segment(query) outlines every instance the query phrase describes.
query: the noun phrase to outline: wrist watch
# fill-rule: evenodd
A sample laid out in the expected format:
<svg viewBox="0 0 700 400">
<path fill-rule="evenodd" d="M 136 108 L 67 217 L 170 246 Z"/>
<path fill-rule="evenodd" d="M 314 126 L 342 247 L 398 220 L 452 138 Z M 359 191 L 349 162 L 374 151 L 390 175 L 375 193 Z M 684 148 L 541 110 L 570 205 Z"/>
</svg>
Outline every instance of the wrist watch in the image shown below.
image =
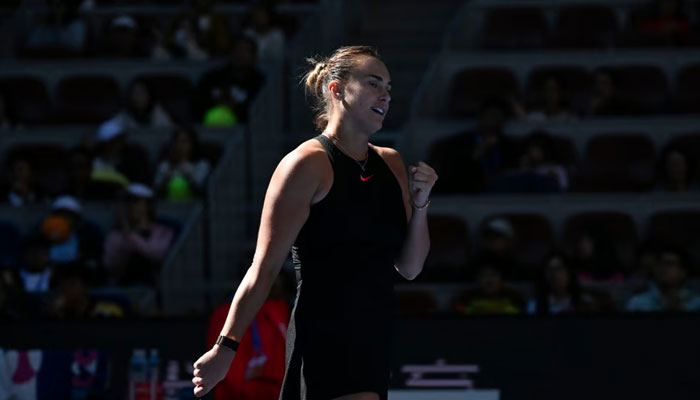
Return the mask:
<svg viewBox="0 0 700 400">
<path fill-rule="evenodd" d="M 220 335 L 217 340 L 216 343 L 217 345 L 228 348 L 234 351 L 234 352 L 238 350 L 239 342 L 237 341 L 222 335 Z"/>
</svg>

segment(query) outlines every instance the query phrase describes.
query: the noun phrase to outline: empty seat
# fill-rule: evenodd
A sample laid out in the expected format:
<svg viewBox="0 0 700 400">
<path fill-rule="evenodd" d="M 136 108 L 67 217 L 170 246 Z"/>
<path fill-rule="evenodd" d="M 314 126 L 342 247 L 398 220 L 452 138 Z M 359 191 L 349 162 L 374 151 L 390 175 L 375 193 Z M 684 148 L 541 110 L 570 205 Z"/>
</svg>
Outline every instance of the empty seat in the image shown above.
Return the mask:
<svg viewBox="0 0 700 400">
<path fill-rule="evenodd" d="M 460 276 L 460 273 L 464 272 L 470 252 L 470 244 L 469 231 L 467 225 L 461 217 L 449 215 L 429 215 L 429 230 L 431 241 L 431 249 L 425 262 L 423 271 L 418 279 L 422 281 L 451 280 Z"/>
<path fill-rule="evenodd" d="M 508 68 L 496 67 L 478 67 L 464 70 L 455 75 L 452 82 L 452 91 L 449 96 L 448 107 L 448 111 L 451 117 L 472 117 L 477 114 L 482 104 L 487 100 L 495 98 L 506 99 L 512 96 L 518 96 L 518 85 L 515 77 L 512 71 Z"/>
<path fill-rule="evenodd" d="M 49 112 L 49 98 L 48 93 L 43 81 L 38 78 L 29 76 L 3 76 L 0 80 L 0 91 L 5 95 L 6 107 L 10 108 L 13 115 L 17 120 L 18 123 L 30 125 L 37 124 L 44 122 Z"/>
<path fill-rule="evenodd" d="M 655 66 L 645 65 L 633 65 L 631 66 L 618 66 L 614 67 L 616 79 L 615 83 L 618 89 L 635 107 L 639 113 L 654 112 L 661 112 L 665 111 L 669 102 L 669 87 L 667 77 L 663 70 Z"/>
<path fill-rule="evenodd" d="M 679 247 L 685 250 L 691 258 L 692 265 L 690 267 L 696 276 L 700 270 L 700 210 L 696 209 L 694 210 L 675 210 L 658 212 L 653 214 L 648 221 L 647 232 L 647 239 L 656 244 L 663 246 Z"/>
<path fill-rule="evenodd" d="M 639 242 L 636 227 L 634 221 L 630 215 L 617 211 L 592 211 L 575 214 L 567 218 L 564 225 L 563 239 L 564 249 L 568 254 L 573 256 L 576 251 L 576 247 L 579 240 L 582 236 L 588 232 L 605 231 L 610 237 L 615 238 L 615 244 L 616 256 L 623 264 L 627 269 L 633 267 L 638 244 Z"/>
<path fill-rule="evenodd" d="M 437 306 L 436 301 L 432 295 L 432 294 L 426 291 L 413 290 L 409 291 L 398 291 L 396 295 L 398 313 L 406 315 L 422 315 L 435 313 L 437 310 Z"/>
<path fill-rule="evenodd" d="M 136 78 L 142 80 L 149 89 L 153 98 L 165 107 L 175 120 L 183 122 L 191 122 L 191 105 L 190 100 L 193 95 L 193 85 L 189 78 L 185 76 L 176 74 L 149 74 L 147 75 L 142 75 Z"/>
<path fill-rule="evenodd" d="M 585 102 L 589 96 L 593 85 L 592 76 L 585 68 L 574 66 L 544 66 L 535 68 L 529 75 L 526 87 L 526 100 L 528 104 L 540 105 L 544 103 L 544 92 L 545 84 L 549 78 L 554 78 L 559 83 L 564 101 L 568 102 L 572 110 L 578 110 L 583 108 Z"/>
<path fill-rule="evenodd" d="M 574 176 L 572 184 L 572 191 L 585 192 L 618 192 L 651 190 L 654 183 L 654 146 L 648 136 L 641 134 L 608 134 L 594 137 L 588 142 L 585 158 L 581 164 L 579 170 Z"/>
<path fill-rule="evenodd" d="M 553 248 L 553 231 L 549 220 L 543 215 L 532 213 L 503 213 L 505 214 L 492 215 L 482 221 L 481 226 L 479 231 L 483 234 L 487 224 L 498 217 L 507 220 L 513 228 L 513 243 L 514 257 L 518 263 L 530 269 L 537 268 L 541 266 L 547 254 L 551 252 Z M 531 275 L 526 272 L 525 275 Z"/>
<path fill-rule="evenodd" d="M 122 101 L 119 86 L 115 80 L 107 76 L 76 76 L 63 79 L 59 82 L 56 91 L 53 120 L 57 123 L 80 124 L 96 124 L 107 120 L 119 111 Z"/>
<path fill-rule="evenodd" d="M 554 47 L 567 48 L 601 48 L 610 47 L 614 45 L 618 31 L 617 20 L 613 10 L 608 7 L 600 5 L 575 5 L 562 7 L 558 13 L 556 22 L 555 35 L 551 42 Z"/>
<path fill-rule="evenodd" d="M 674 105 L 677 111 L 684 113 L 700 113 L 700 64 L 695 64 L 683 68 L 679 73 L 676 80 L 674 100 Z"/>
<path fill-rule="evenodd" d="M 514 7 L 512 8 L 499 8 L 493 9 L 488 12 L 482 33 L 481 45 L 485 48 L 499 49 L 540 48 L 544 46 L 546 41 L 548 29 L 547 21 L 541 9 L 530 7 Z"/>
</svg>

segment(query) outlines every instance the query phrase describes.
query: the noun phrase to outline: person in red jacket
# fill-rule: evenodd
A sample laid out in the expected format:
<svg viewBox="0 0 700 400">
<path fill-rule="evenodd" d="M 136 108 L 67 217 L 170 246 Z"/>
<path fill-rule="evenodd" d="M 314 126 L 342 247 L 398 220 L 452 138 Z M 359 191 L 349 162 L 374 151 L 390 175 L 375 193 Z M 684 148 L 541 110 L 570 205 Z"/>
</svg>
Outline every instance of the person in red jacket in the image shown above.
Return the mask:
<svg viewBox="0 0 700 400">
<path fill-rule="evenodd" d="M 286 335 L 290 317 L 289 297 L 285 288 L 285 275 L 280 275 L 274 285 L 268 298 L 259 311 L 241 340 L 237 353 L 226 376 L 214 389 L 215 399 L 246 400 L 278 400 L 285 372 L 285 355 Z M 230 307 L 229 303 L 217 307 L 211 316 L 208 329 L 206 346 L 210 348 L 214 345 L 223 327 Z"/>
</svg>

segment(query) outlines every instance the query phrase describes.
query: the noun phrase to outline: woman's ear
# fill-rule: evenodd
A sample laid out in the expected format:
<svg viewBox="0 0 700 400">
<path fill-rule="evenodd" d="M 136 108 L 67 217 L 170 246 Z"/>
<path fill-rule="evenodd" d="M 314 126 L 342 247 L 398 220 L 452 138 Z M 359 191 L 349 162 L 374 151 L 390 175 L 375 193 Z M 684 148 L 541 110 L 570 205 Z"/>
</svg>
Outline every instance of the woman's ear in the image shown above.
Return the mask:
<svg viewBox="0 0 700 400">
<path fill-rule="evenodd" d="M 342 89 L 340 85 L 337 81 L 331 81 L 329 85 L 329 90 L 332 96 L 337 99 L 341 100 L 343 96 L 342 93 Z"/>
</svg>

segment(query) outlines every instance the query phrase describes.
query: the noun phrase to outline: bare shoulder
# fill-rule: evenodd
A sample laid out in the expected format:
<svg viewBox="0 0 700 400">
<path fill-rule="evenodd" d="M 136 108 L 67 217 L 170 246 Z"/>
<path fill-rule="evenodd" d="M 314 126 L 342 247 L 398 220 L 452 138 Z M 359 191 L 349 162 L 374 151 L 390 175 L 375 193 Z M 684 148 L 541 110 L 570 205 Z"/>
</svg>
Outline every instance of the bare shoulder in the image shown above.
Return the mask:
<svg viewBox="0 0 700 400">
<path fill-rule="evenodd" d="M 405 170 L 405 165 L 403 159 L 398 151 L 392 148 L 388 147 L 383 147 L 370 144 L 370 145 L 382 158 L 390 167 L 395 173 Z"/>
<path fill-rule="evenodd" d="M 313 187 L 314 191 L 312 203 L 320 201 L 328 192 L 332 184 L 333 174 L 332 167 L 324 149 L 318 140 L 311 139 L 302 143 L 296 148 L 287 154 L 280 162 L 278 170 L 283 180 L 287 181 L 291 180 L 298 181 L 300 185 L 307 187 Z"/>
</svg>

